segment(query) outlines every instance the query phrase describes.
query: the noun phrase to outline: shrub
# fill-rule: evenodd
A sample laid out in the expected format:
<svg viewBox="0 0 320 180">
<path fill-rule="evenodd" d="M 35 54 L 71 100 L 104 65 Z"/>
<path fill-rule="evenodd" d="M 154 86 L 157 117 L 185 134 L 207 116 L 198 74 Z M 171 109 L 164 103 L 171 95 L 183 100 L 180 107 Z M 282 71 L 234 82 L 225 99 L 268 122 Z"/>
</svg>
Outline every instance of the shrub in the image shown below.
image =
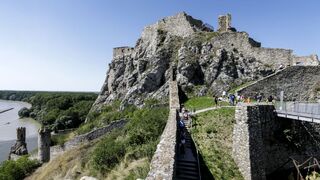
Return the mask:
<svg viewBox="0 0 320 180">
<path fill-rule="evenodd" d="M 29 117 L 30 113 L 30 110 L 27 108 L 26 107 L 22 108 L 21 110 L 19 110 L 18 114 L 20 118 Z"/>
<path fill-rule="evenodd" d="M 95 168 L 101 171 L 105 171 L 110 169 L 120 162 L 125 154 L 125 147 L 123 143 L 115 141 L 108 137 L 97 146 L 93 153 L 93 164 Z"/>
<path fill-rule="evenodd" d="M 8 160 L 1 163 L 0 168 L 0 179 L 11 180 L 18 180 L 22 179 L 35 170 L 40 165 L 38 161 L 36 160 L 30 160 L 29 161 L 28 156 L 23 156 L 16 161 L 12 160 Z"/>
</svg>

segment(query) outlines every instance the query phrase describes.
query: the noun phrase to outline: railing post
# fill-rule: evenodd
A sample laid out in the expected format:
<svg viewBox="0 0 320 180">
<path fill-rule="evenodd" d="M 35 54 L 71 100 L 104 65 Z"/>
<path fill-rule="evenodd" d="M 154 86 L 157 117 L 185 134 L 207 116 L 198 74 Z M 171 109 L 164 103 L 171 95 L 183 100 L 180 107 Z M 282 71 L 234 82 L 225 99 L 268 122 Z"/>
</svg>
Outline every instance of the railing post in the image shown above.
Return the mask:
<svg viewBox="0 0 320 180">
<path fill-rule="evenodd" d="M 281 91 L 280 94 L 280 110 L 284 109 L 283 108 L 283 101 L 284 95 L 284 91 Z"/>
</svg>

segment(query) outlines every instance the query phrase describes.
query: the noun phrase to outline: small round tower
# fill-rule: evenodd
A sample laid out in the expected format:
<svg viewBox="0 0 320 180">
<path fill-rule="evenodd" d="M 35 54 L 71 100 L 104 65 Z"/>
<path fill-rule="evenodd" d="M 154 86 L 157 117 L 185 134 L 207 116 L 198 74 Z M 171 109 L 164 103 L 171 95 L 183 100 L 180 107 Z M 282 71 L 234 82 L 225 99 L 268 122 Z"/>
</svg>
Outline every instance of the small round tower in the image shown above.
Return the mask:
<svg viewBox="0 0 320 180">
<path fill-rule="evenodd" d="M 38 157 L 40 162 L 42 163 L 49 162 L 50 160 L 50 149 L 51 135 L 51 131 L 49 129 L 45 128 L 40 128 L 38 132 L 39 132 L 38 137 Z"/>
</svg>

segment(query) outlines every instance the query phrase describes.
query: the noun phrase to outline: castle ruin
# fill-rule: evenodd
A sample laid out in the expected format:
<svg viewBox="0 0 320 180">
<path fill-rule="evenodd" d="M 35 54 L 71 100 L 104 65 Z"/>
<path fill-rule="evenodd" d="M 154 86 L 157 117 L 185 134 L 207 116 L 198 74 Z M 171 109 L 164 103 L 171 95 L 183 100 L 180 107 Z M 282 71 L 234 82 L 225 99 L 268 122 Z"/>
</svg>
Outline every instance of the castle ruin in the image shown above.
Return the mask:
<svg viewBox="0 0 320 180">
<path fill-rule="evenodd" d="M 231 14 L 228 13 L 227 15 L 220 15 L 218 18 L 218 24 L 219 26 L 217 31 L 220 32 L 226 32 L 230 31 L 231 27 L 232 29 L 231 24 Z"/>
<path fill-rule="evenodd" d="M 26 128 L 24 127 L 18 127 L 16 130 L 17 135 L 17 139 L 16 142 L 11 148 L 9 156 L 9 159 L 13 158 L 14 159 L 15 159 L 14 156 L 20 156 L 28 154 L 27 146 L 26 141 Z"/>
<path fill-rule="evenodd" d="M 113 48 L 113 56 L 114 58 L 119 57 L 121 57 L 131 55 L 134 49 L 134 48 L 126 46 L 122 47 L 119 47 Z"/>
<path fill-rule="evenodd" d="M 51 134 L 50 130 L 45 128 L 41 128 L 39 129 L 38 140 L 38 158 L 41 163 L 49 162 L 50 160 L 50 150 Z"/>
</svg>

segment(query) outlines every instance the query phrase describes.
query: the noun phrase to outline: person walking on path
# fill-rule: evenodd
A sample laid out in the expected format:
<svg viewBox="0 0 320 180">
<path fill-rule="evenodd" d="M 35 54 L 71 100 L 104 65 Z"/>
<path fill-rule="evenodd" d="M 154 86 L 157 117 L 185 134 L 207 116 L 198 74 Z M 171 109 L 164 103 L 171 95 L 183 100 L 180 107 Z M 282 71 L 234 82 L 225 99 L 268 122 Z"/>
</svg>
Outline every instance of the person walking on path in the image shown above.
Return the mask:
<svg viewBox="0 0 320 180">
<path fill-rule="evenodd" d="M 217 96 L 213 96 L 215 105 L 216 106 L 220 105 L 218 103 L 218 101 L 219 101 Z"/>
<path fill-rule="evenodd" d="M 271 102 L 272 103 L 274 99 L 272 95 L 271 95 L 267 98 L 267 102 Z"/>
</svg>

